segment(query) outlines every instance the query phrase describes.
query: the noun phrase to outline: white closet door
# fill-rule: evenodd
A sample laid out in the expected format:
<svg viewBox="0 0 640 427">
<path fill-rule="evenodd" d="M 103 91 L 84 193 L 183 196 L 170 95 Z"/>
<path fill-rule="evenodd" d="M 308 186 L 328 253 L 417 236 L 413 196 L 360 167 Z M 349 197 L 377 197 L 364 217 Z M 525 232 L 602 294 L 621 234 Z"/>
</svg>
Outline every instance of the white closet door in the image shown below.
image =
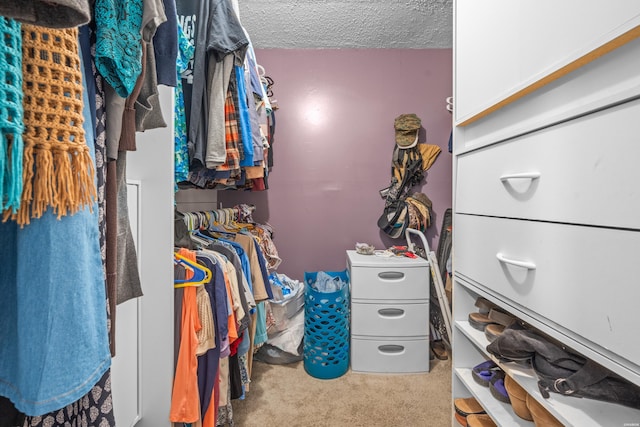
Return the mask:
<svg viewBox="0 0 640 427">
<path fill-rule="evenodd" d="M 130 221 L 136 244 L 143 296 L 126 302 L 117 306 L 116 329 L 116 357 L 113 362 L 112 374 L 114 410 L 118 427 L 165 427 L 170 425 L 169 414 L 173 376 L 174 343 L 173 332 L 174 311 L 173 296 L 173 218 L 174 185 L 173 89 L 160 85 L 159 90 L 161 106 L 167 127 L 136 134 L 137 151 L 127 153 L 127 180 L 136 184 L 128 186 Z"/>
<path fill-rule="evenodd" d="M 116 327 L 115 339 L 116 343 L 116 355 L 112 361 L 112 383 L 114 412 L 117 426 L 132 427 L 141 419 L 140 370 L 140 299 L 133 298 L 117 306 Z M 139 204 L 142 184 L 138 181 L 127 180 L 127 199 L 131 229 L 135 246 L 139 249 Z"/>
</svg>

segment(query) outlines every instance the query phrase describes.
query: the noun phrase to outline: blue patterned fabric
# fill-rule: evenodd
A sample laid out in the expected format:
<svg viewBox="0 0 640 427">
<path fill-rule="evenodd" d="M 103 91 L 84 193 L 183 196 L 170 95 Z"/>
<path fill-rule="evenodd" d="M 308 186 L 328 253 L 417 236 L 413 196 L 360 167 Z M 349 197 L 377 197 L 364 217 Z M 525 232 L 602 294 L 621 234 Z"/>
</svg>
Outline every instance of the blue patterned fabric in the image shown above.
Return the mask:
<svg viewBox="0 0 640 427">
<path fill-rule="evenodd" d="M 181 74 L 187 70 L 189 61 L 193 58 L 195 48 L 184 33 L 182 26 L 178 22 L 178 45 L 177 72 L 177 82 L 174 94 L 175 100 L 174 128 L 175 150 L 175 182 L 177 183 L 188 180 L 189 170 L 189 159 L 187 141 L 187 128 L 183 87 Z"/>
</svg>

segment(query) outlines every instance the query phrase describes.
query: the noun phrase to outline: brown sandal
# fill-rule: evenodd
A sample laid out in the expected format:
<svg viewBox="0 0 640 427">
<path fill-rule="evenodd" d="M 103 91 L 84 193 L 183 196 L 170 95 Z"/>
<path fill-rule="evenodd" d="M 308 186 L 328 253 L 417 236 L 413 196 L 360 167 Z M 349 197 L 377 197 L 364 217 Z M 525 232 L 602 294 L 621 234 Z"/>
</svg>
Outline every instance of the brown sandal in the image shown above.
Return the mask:
<svg viewBox="0 0 640 427">
<path fill-rule="evenodd" d="M 515 317 L 500 309 L 496 308 L 491 308 L 488 314 L 474 312 L 469 314 L 468 319 L 471 326 L 475 329 L 484 331 L 488 325 L 495 324 L 507 326 L 516 321 Z"/>
<path fill-rule="evenodd" d="M 437 359 L 442 360 L 448 360 L 448 352 L 444 344 L 441 340 L 436 340 L 431 342 L 431 350 Z"/>
<path fill-rule="evenodd" d="M 465 417 L 472 414 L 482 414 L 487 413 L 477 400 L 473 397 L 466 398 L 456 398 L 454 401 L 455 412 Z"/>
<path fill-rule="evenodd" d="M 467 427 L 497 427 L 497 425 L 489 415 L 485 414 L 472 414 L 467 417 Z"/>
</svg>

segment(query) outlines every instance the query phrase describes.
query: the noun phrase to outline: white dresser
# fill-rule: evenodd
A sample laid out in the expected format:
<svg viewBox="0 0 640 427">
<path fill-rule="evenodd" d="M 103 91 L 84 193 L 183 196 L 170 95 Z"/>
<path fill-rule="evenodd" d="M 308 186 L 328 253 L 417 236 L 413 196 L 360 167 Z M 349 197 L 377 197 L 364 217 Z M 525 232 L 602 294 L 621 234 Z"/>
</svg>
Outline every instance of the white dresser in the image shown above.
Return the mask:
<svg viewBox="0 0 640 427">
<path fill-rule="evenodd" d="M 510 406 L 500 402 L 472 379 L 471 368 L 489 358 L 485 334 L 472 328 L 466 319 L 481 295 L 575 351 L 640 385 L 640 344 L 636 311 L 640 293 L 640 37 L 640 2 L 620 0 L 613 9 L 602 4 L 568 1 L 565 6 L 549 0 L 538 2 L 456 0 L 455 90 L 454 141 L 454 216 L 453 233 L 454 303 L 453 398 L 474 396 L 499 426 L 534 425 L 516 416 Z M 566 426 L 638 425 L 640 411 L 619 405 L 555 394 L 546 400 L 540 395 L 534 371 L 501 363 L 502 369 Z"/>
<path fill-rule="evenodd" d="M 356 372 L 385 373 L 416 373 L 429 371 L 429 315 L 430 271 L 428 262 L 421 258 L 413 259 L 405 257 L 384 257 L 372 255 L 362 255 L 350 249 L 347 253 L 347 266 L 349 271 L 351 290 L 351 371 Z"/>
</svg>

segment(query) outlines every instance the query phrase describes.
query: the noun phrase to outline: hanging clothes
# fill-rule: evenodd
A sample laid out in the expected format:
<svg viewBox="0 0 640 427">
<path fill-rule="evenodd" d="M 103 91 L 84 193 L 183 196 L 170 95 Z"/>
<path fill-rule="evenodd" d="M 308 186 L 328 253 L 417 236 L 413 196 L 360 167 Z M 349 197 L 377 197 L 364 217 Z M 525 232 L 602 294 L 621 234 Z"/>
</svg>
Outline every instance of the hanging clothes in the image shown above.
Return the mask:
<svg viewBox="0 0 640 427">
<path fill-rule="evenodd" d="M 179 52 L 177 59 L 176 68 L 177 82 L 174 94 L 174 129 L 175 155 L 174 180 L 177 188 L 177 184 L 182 182 L 187 181 L 189 172 L 189 162 L 187 126 L 182 76 L 187 70 L 189 62 L 193 59 L 194 47 L 186 36 L 182 25 L 178 23 L 177 27 Z"/>
<path fill-rule="evenodd" d="M 216 426 L 209 421 L 217 419 L 217 401 L 220 396 L 216 396 L 215 388 L 219 373 L 219 365 L 221 354 L 221 337 L 226 336 L 228 330 L 226 312 L 227 305 L 223 270 L 217 258 L 207 250 L 197 251 L 198 260 L 214 272 L 212 281 L 204 285 L 210 297 L 212 311 L 214 315 L 215 331 L 216 329 L 215 347 L 198 357 L 198 381 L 201 403 L 201 418 L 203 422 L 203 427 Z"/>
<path fill-rule="evenodd" d="M 153 46 L 155 54 L 157 83 L 161 85 L 176 87 L 180 78 L 176 76 L 173 64 L 176 64 L 179 53 L 179 43 L 177 35 L 178 20 L 177 17 L 176 4 L 175 0 L 163 0 L 162 2 L 166 18 L 166 22 L 158 27 L 153 37 Z"/>
<path fill-rule="evenodd" d="M 266 313 L 262 301 L 273 297 L 268 280 L 267 262 L 257 238 L 246 228 L 257 229 L 256 224 L 239 223 L 238 218 L 250 219 L 252 208 L 247 205 L 240 205 L 233 208 L 213 211 L 180 213 L 179 217 L 191 232 L 191 239 L 203 249 L 195 251 L 198 261 L 212 271 L 212 279 L 203 285 L 209 296 L 215 325 L 215 346 L 197 357 L 197 370 L 200 412 L 199 425 L 206 427 L 233 423 L 232 400 L 244 398 L 250 387 L 254 347 L 266 341 Z M 184 289 L 176 299 L 176 308 L 184 312 Z M 177 326 L 181 333 L 190 334 L 190 329 L 181 322 Z M 181 354 L 184 341 L 182 337 L 177 344 Z"/>
<path fill-rule="evenodd" d="M 140 83 L 140 88 L 133 107 L 135 118 L 135 131 L 142 132 L 147 130 L 166 127 L 159 100 L 156 52 L 154 45 L 155 36 L 159 28 L 163 27 L 168 20 L 162 0 L 143 0 L 143 15 L 141 25 L 141 29 L 143 52 L 143 78 Z M 173 33 L 170 40 L 160 40 L 171 44 L 175 42 L 178 33 Z M 170 64 L 176 64 L 175 56 Z"/>
<path fill-rule="evenodd" d="M 0 223 L 0 255 L 3 260 L 3 273 L 0 277 L 0 293 L 4 296 L 0 301 L 0 395 L 8 397 L 22 413 L 32 416 L 46 414 L 76 403 L 90 392 L 106 376 L 111 363 L 107 329 L 105 281 L 100 246 L 97 202 L 61 219 L 49 208 L 42 215 L 23 228 L 13 221 Z M 84 119 L 75 122 L 83 126 L 85 144 L 93 162 L 94 131 L 89 108 L 81 108 Z M 110 391 L 105 391 L 104 400 L 110 400 Z M 83 105 L 88 101 L 85 91 Z"/>
<path fill-rule="evenodd" d="M 97 43 L 95 61 L 98 70 L 119 97 L 126 98 L 131 94 L 142 69 L 142 43 L 141 27 L 143 12 L 143 0 L 95 0 L 95 15 L 97 35 Z"/>
<path fill-rule="evenodd" d="M 197 314 L 197 308 L 196 287 L 188 286 L 184 288 L 182 299 L 182 310 L 180 330 L 181 336 L 178 358 L 176 365 L 169 418 L 171 422 L 193 423 L 200 419 L 200 410 L 197 377 L 197 359 L 196 355 L 198 344 L 197 332 L 201 329 L 201 324 Z M 182 248 L 179 254 L 195 262 L 195 253 Z"/>
<path fill-rule="evenodd" d="M 195 46 L 194 60 L 183 74 L 184 108 L 187 117 L 189 165 L 189 180 L 178 181 L 185 188 L 191 187 L 217 189 L 250 189 L 254 191 L 266 189 L 266 168 L 268 143 L 260 114 L 270 114 L 272 110 L 259 76 L 254 54 L 247 32 L 242 26 L 231 3 L 226 0 L 197 3 L 193 0 L 177 0 L 178 19 Z"/>
</svg>

